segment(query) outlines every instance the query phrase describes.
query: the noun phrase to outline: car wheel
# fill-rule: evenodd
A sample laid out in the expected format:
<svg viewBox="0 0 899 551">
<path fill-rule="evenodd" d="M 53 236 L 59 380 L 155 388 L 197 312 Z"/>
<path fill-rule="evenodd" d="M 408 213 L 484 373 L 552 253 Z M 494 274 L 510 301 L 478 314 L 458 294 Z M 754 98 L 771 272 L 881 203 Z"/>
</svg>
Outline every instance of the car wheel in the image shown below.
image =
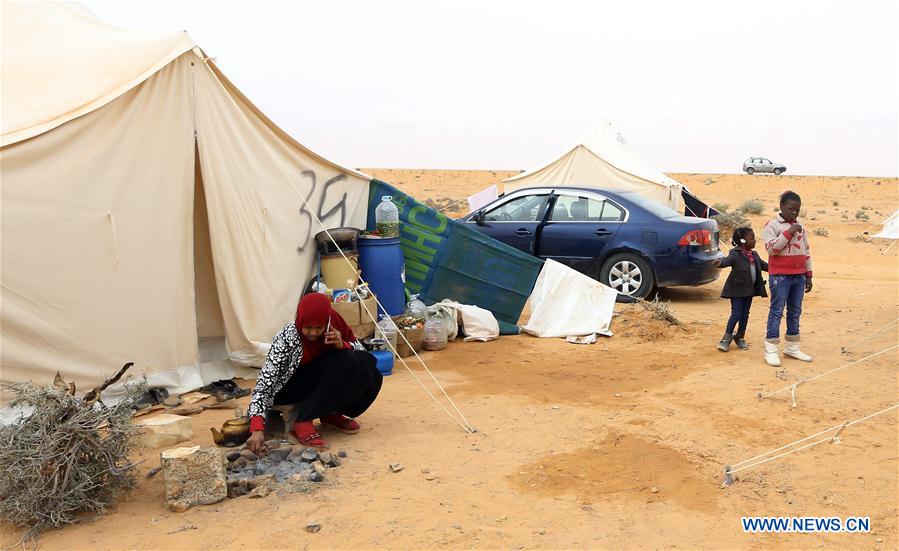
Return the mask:
<svg viewBox="0 0 899 551">
<path fill-rule="evenodd" d="M 637 298 L 645 298 L 650 295 L 655 285 L 652 268 L 646 260 L 638 255 L 631 253 L 620 253 L 612 256 L 604 262 L 600 274 L 600 281 L 619 292 L 619 301 Z"/>
<path fill-rule="evenodd" d="M 753 174 L 755 171 L 753 167 L 749 167 L 746 169 L 746 173 L 749 175 L 753 175 Z"/>
<path fill-rule="evenodd" d="M 777 168 L 774 170 L 774 174 L 777 175 L 778 175 L 782 174 L 783 170 L 781 168 Z"/>
</svg>

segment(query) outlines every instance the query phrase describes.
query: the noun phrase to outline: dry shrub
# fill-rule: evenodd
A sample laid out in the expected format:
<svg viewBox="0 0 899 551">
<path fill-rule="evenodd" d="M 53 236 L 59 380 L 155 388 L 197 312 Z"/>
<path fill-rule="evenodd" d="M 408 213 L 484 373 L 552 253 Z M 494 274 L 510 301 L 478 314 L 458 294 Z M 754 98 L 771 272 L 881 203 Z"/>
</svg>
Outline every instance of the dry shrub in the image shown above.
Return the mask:
<svg viewBox="0 0 899 551">
<path fill-rule="evenodd" d="M 675 325 L 679 324 L 679 320 L 675 316 L 674 312 L 670 310 L 670 302 L 661 302 L 657 293 L 652 301 L 648 301 L 644 299 L 638 299 L 637 302 L 644 310 L 650 313 L 653 319 L 662 320 Z"/>
<path fill-rule="evenodd" d="M 75 388 L 39 387 L 30 382 L 0 384 L 0 389 L 13 395 L 9 406 L 22 409 L 23 413 L 13 422 L 0 428 L 0 514 L 16 526 L 28 528 L 22 540 L 31 538 L 43 529 L 74 523 L 80 513 L 90 511 L 102 513 L 125 491 L 133 486 L 133 465 L 127 462 L 136 428 L 132 423 L 132 400 L 145 389 L 145 384 L 129 385 L 129 397 L 110 407 L 96 399 L 100 392 L 89 392 L 85 398 L 76 397 L 70 392 Z"/>
<path fill-rule="evenodd" d="M 720 213 L 712 218 L 717 222 L 720 232 L 721 241 L 728 242 L 735 228 L 749 225 L 749 221 L 739 209 L 732 212 L 728 212 L 729 204 L 716 204 L 712 207 Z"/>
<path fill-rule="evenodd" d="M 764 204 L 760 201 L 756 199 L 753 199 L 744 201 L 740 206 L 739 209 L 741 212 L 757 215 L 761 215 L 764 211 Z"/>
<path fill-rule="evenodd" d="M 431 199 L 427 199 L 424 201 L 424 205 L 439 212 L 454 212 L 468 206 L 466 200 L 459 200 L 448 197 L 440 197 L 442 198 Z"/>
<path fill-rule="evenodd" d="M 822 236 L 825 237 L 829 236 L 829 233 L 827 229 L 821 227 L 814 229 L 813 233 L 818 236 Z"/>
</svg>

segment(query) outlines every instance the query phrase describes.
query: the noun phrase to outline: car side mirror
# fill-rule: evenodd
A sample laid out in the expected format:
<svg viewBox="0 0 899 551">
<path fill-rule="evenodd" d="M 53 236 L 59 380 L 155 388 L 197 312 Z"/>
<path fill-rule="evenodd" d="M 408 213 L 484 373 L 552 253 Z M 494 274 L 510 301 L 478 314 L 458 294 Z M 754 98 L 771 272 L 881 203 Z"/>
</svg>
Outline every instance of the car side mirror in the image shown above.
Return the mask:
<svg viewBox="0 0 899 551">
<path fill-rule="evenodd" d="M 484 225 L 485 218 L 486 214 L 484 210 L 482 209 L 476 213 L 474 219 L 477 225 Z"/>
</svg>

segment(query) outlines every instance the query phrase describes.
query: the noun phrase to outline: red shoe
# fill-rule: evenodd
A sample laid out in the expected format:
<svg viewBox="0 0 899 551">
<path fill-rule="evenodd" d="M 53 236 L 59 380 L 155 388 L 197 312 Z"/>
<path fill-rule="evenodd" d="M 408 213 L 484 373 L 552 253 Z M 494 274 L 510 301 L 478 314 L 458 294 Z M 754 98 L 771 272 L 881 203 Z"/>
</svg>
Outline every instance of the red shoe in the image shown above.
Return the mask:
<svg viewBox="0 0 899 551">
<path fill-rule="evenodd" d="M 295 423 L 292 430 L 288 433 L 288 439 L 291 443 L 319 449 L 326 449 L 327 445 L 320 435 L 315 429 L 313 422 L 311 421 L 297 422 Z"/>
<path fill-rule="evenodd" d="M 345 434 L 357 434 L 360 430 L 360 424 L 354 420 L 337 413 L 334 413 L 321 418 L 322 423 L 333 426 L 337 430 Z"/>
</svg>

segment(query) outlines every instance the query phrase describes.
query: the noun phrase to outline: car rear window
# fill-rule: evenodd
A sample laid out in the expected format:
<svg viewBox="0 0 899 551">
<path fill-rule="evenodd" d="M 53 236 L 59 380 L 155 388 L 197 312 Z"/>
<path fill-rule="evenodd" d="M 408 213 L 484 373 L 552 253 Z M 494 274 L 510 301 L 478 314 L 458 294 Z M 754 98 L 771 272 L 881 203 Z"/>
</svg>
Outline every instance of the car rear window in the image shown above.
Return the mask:
<svg viewBox="0 0 899 551">
<path fill-rule="evenodd" d="M 664 219 L 678 217 L 681 215 L 680 214 L 668 207 L 657 202 L 646 198 L 634 192 L 617 192 L 617 194 L 654 215 Z"/>
</svg>

